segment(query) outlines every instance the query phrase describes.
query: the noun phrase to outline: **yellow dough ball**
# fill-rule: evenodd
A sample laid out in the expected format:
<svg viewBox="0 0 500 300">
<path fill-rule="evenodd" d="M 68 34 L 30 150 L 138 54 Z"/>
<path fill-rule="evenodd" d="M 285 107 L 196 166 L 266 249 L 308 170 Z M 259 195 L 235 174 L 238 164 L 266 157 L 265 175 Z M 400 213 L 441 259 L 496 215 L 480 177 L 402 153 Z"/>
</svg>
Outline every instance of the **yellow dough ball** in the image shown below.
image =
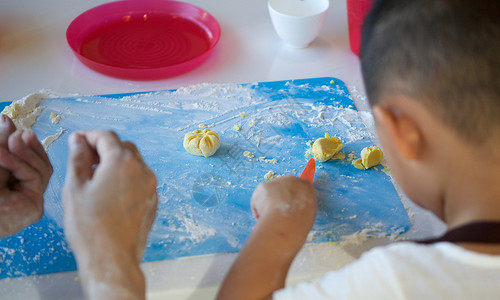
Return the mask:
<svg viewBox="0 0 500 300">
<path fill-rule="evenodd" d="M 374 146 L 370 147 L 365 147 L 361 152 L 361 158 L 354 161 L 353 160 L 353 165 L 357 168 L 363 170 L 368 169 L 381 163 L 382 157 L 383 159 L 383 154 L 382 150 L 378 147 Z"/>
<path fill-rule="evenodd" d="M 220 143 L 218 134 L 207 128 L 203 130 L 195 130 L 186 134 L 184 138 L 183 145 L 187 152 L 194 155 L 208 157 L 213 155 L 220 147 Z"/>
<path fill-rule="evenodd" d="M 353 164 L 355 168 L 362 170 L 366 170 L 367 169 L 363 166 L 362 161 L 362 160 L 360 157 L 359 159 L 353 160 L 352 163 Z"/>
<path fill-rule="evenodd" d="M 311 153 L 316 160 L 320 162 L 324 162 L 332 158 L 338 151 L 344 147 L 344 145 L 337 136 L 330 137 L 328 133 L 325 133 L 325 138 L 319 138 L 313 143 Z"/>
</svg>

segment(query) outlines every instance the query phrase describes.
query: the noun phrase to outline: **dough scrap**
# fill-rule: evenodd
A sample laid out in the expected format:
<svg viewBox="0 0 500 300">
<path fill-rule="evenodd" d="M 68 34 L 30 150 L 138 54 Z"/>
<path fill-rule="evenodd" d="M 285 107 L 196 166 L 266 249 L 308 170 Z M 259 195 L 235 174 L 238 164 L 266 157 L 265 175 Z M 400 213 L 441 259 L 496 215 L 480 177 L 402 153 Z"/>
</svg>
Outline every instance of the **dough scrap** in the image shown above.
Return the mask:
<svg viewBox="0 0 500 300">
<path fill-rule="evenodd" d="M 332 156 L 332 159 L 337 159 L 342 160 L 346 158 L 345 154 L 340 152 L 336 153 L 336 154 Z"/>
<path fill-rule="evenodd" d="M 344 145 L 339 138 L 335 136 L 331 137 L 328 133 L 325 133 L 325 138 L 319 138 L 313 143 L 311 153 L 316 160 L 320 162 L 324 162 L 332 158 L 338 151 L 344 147 Z"/>
<path fill-rule="evenodd" d="M 17 129 L 21 129 L 26 130 L 31 129 L 31 127 L 35 122 L 38 116 L 43 111 L 43 107 L 38 104 L 45 98 L 47 98 L 47 95 L 43 93 L 35 93 L 13 102 L 9 105 L 5 107 L 1 113 L 9 117 L 13 122 L 16 126 Z"/>
<path fill-rule="evenodd" d="M 215 132 L 207 128 L 203 130 L 195 130 L 186 134 L 184 138 L 183 145 L 186 151 L 194 155 L 208 157 L 212 156 L 220 147 L 219 135 Z"/>
<path fill-rule="evenodd" d="M 383 153 L 381 149 L 379 147 L 375 146 L 370 146 L 372 147 L 366 147 L 362 149 L 361 154 L 361 158 L 358 159 L 353 161 L 353 165 L 357 168 L 361 170 L 365 170 L 380 164 L 383 157 Z"/>
<path fill-rule="evenodd" d="M 51 112 L 49 117 L 53 125 L 54 124 L 58 124 L 62 117 L 60 116 L 62 115 L 59 115 L 53 112 Z"/>
<path fill-rule="evenodd" d="M 274 171 L 268 171 L 264 176 L 265 179 L 269 180 L 277 178 L 284 176 L 285 175 L 282 175 L 274 173 Z"/>
<path fill-rule="evenodd" d="M 273 178 L 275 174 L 274 173 L 273 171 L 271 171 L 267 172 L 264 176 L 264 178 L 268 180 Z"/>
<path fill-rule="evenodd" d="M 243 155 L 248 158 L 254 158 L 255 156 L 252 152 L 248 151 L 244 151 Z"/>
</svg>

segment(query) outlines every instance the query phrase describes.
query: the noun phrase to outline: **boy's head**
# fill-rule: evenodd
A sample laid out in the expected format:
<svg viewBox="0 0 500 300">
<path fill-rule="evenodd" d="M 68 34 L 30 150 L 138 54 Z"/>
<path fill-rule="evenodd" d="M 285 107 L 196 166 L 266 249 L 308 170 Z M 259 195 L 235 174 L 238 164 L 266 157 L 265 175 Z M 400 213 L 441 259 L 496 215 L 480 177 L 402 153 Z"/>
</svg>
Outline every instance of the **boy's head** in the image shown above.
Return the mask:
<svg viewBox="0 0 500 300">
<path fill-rule="evenodd" d="M 361 63 L 366 90 L 376 122 L 380 141 L 386 153 L 394 176 L 403 190 L 415 203 L 428 209 L 451 225 L 450 207 L 470 207 L 470 202 L 461 206 L 455 204 L 469 202 L 471 198 L 463 195 L 474 195 L 476 203 L 489 207 L 499 206 L 500 202 L 488 203 L 479 201 L 478 190 L 485 198 L 497 200 L 500 194 L 498 164 L 500 160 L 500 60 L 500 1 L 494 0 L 383 0 L 375 2 L 372 10 L 365 20 L 361 48 Z"/>
<path fill-rule="evenodd" d="M 398 94 L 420 102 L 437 118 L 467 140 L 482 145 L 494 136 L 500 136 L 500 0 L 382 0 L 376 1 L 364 24 L 361 51 L 362 70 L 367 94 L 371 105 L 382 104 L 387 96 Z"/>
</svg>

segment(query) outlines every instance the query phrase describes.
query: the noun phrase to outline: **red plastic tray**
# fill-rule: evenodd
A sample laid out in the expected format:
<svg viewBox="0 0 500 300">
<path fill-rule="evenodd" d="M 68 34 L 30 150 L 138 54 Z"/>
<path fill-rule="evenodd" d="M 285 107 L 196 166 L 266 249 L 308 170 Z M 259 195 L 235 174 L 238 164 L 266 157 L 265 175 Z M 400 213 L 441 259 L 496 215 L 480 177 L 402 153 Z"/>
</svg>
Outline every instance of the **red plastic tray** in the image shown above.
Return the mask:
<svg viewBox="0 0 500 300">
<path fill-rule="evenodd" d="M 161 0 L 125 0 L 110 3 L 95 7 L 78 16 L 69 26 L 66 33 L 66 37 L 69 45 L 81 62 L 93 70 L 114 77 L 137 80 L 151 80 L 172 77 L 191 70 L 205 61 L 212 53 L 220 38 L 221 31 L 217 20 L 207 12 L 193 5 L 177 1 Z"/>
</svg>

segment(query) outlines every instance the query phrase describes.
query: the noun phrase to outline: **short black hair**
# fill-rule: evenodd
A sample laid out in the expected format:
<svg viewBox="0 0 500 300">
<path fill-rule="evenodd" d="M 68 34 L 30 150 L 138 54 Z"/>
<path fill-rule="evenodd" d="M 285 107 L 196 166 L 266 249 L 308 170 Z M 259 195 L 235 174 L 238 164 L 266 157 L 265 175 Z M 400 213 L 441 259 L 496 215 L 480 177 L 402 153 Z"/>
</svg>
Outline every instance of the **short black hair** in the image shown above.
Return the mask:
<svg viewBox="0 0 500 300">
<path fill-rule="evenodd" d="M 434 115 L 455 130 L 463 137 L 475 142 L 482 143 L 489 137 L 499 137 L 500 133 L 500 0 L 382 0 L 375 2 L 364 22 L 361 47 L 361 63 L 366 92 L 371 105 L 379 103 L 389 94 L 401 94 L 422 102 Z"/>
</svg>

